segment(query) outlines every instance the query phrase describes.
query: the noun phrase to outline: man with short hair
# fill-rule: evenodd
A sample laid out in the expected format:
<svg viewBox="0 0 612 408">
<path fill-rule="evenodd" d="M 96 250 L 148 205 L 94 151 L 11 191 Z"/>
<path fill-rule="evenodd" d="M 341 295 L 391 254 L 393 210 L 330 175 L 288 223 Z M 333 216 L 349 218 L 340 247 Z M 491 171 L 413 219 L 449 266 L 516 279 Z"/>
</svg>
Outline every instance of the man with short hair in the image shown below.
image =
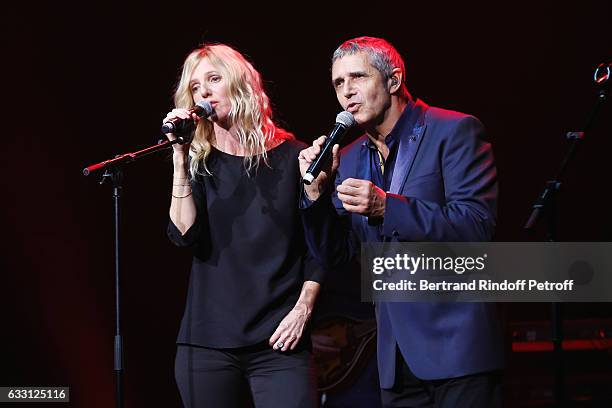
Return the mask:
<svg viewBox="0 0 612 408">
<path fill-rule="evenodd" d="M 345 42 L 334 53 L 332 63 L 332 81 L 340 105 L 353 115 L 365 134 L 338 153 L 339 147 L 334 145 L 331 166 L 303 189 L 302 216 L 310 249 L 327 268 L 334 269 L 358 255 L 361 242 L 488 241 L 492 239 L 495 226 L 497 191 L 496 171 L 490 144 L 485 141 L 482 124 L 473 116 L 429 106 L 420 100 L 414 100 L 405 86 L 405 69 L 403 59 L 391 44 L 380 38 L 360 37 Z M 376 309 L 378 336 L 378 363 L 383 405 L 387 407 L 495 407 L 501 405 L 500 374 L 503 363 L 501 333 L 494 305 L 485 303 L 403 302 L 377 302 Z M 321 137 L 299 155 L 302 177 L 321 150 L 326 137 Z M 335 177 L 335 191 L 329 186 Z"/>
</svg>

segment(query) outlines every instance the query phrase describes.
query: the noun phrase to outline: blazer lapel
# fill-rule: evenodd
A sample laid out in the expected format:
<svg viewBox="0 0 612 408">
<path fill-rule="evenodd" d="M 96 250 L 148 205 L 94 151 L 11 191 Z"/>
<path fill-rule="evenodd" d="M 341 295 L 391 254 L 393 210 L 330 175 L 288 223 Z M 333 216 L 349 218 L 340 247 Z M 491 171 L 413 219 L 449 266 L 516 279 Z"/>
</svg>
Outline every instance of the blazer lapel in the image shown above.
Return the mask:
<svg viewBox="0 0 612 408">
<path fill-rule="evenodd" d="M 428 106 L 419 100 L 411 107 L 407 107 L 413 109 L 413 117 L 411 121 L 413 125 L 408 132 L 400 137 L 397 156 L 389 191 L 394 194 L 399 194 L 409 174 L 425 132 L 426 127 L 425 120 L 425 114 Z"/>
</svg>

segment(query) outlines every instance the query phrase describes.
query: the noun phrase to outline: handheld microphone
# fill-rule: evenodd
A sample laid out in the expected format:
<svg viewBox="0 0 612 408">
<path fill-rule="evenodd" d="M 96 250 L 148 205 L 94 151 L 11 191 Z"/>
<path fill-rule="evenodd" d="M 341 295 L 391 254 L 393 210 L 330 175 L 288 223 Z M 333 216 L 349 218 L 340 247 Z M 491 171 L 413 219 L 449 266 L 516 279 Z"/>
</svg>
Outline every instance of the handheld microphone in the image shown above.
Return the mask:
<svg viewBox="0 0 612 408">
<path fill-rule="evenodd" d="M 309 185 L 311 184 L 314 179 L 318 176 L 323 166 L 331 157 L 332 149 L 335 144 L 338 144 L 350 128 L 356 124 L 356 122 L 352 114 L 346 111 L 341 111 L 336 117 L 336 122 L 332 130 L 326 140 L 319 155 L 317 157 L 311 164 L 303 178 L 303 183 Z"/>
<path fill-rule="evenodd" d="M 193 127 L 193 121 L 191 118 L 191 114 L 195 113 L 199 118 L 205 118 L 209 116 L 213 113 L 213 109 L 211 104 L 207 101 L 200 101 L 193 107 L 189 111 L 190 115 L 190 119 L 174 118 L 169 120 L 162 125 L 161 129 L 162 133 L 166 134 L 171 133 L 184 133 L 189 130 Z"/>
</svg>

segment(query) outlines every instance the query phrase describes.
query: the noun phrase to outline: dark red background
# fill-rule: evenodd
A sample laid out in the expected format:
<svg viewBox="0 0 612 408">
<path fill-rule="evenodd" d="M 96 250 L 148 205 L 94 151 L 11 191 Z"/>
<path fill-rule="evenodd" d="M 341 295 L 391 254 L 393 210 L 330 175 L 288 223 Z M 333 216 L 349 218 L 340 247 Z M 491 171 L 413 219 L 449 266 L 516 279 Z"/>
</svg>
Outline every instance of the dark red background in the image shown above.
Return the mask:
<svg viewBox="0 0 612 408">
<path fill-rule="evenodd" d="M 612 60 L 610 2 L 497 2 L 481 1 L 453 5 L 373 2 L 370 6 L 329 2 L 323 7 L 304 2 L 279 8 L 258 4 L 249 8 L 208 3 L 133 4 L 126 1 L 120 4 L 90 2 L 70 5 L 14 5 L 4 13 L 3 88 L 4 92 L 2 182 L 3 197 L 2 318 L 1 385 L 69 385 L 73 407 L 108 407 L 113 405 L 113 224 L 110 186 L 98 186 L 98 178 L 81 176 L 83 166 L 157 142 L 161 119 L 172 106 L 172 90 L 185 55 L 203 40 L 229 43 L 250 57 L 263 75 L 279 122 L 306 142 L 328 130 L 340 108 L 330 85 L 329 62 L 331 53 L 341 41 L 359 35 L 381 36 L 391 41 L 406 58 L 408 89 L 430 104 L 474 114 L 484 122 L 494 146 L 500 179 L 498 241 L 544 240 L 543 231 L 530 238 L 521 229 L 546 179 L 554 174 L 565 151 L 564 132 L 580 129 L 596 99 L 591 77 L 597 63 Z M 190 255 L 173 247 L 165 237 L 171 169 L 167 154 L 127 167 L 123 213 L 123 323 L 128 407 L 180 406 L 173 378 L 174 342 L 183 307 Z M 560 241 L 610 241 L 612 237 L 612 212 L 608 203 L 612 125 L 612 109 L 607 105 L 573 162 L 560 197 Z M 549 304 L 506 304 L 507 322 L 549 319 Z M 509 384 L 537 369 L 548 382 L 546 361 L 510 354 Z M 567 319 L 612 317 L 610 304 L 572 304 L 566 307 Z M 603 354 L 580 370 L 611 370 L 610 354 Z"/>
</svg>

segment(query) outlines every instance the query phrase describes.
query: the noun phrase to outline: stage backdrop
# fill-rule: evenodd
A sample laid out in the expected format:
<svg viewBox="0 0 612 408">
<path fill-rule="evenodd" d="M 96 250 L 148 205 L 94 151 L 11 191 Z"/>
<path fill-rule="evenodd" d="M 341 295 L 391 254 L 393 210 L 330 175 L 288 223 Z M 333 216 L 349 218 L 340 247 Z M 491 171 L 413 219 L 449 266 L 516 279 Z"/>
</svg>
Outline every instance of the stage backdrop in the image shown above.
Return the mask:
<svg viewBox="0 0 612 408">
<path fill-rule="evenodd" d="M 329 2 L 323 7 L 298 5 L 276 8 L 262 4 L 246 9 L 239 5 L 224 7 L 210 2 L 153 4 L 145 3 L 14 4 L 4 11 L 3 60 L 2 227 L 2 352 L 0 385 L 70 385 L 72 406 L 92 408 L 113 406 L 113 221 L 111 187 L 98 184 L 99 176 L 82 177 L 83 166 L 158 142 L 161 120 L 172 107 L 172 91 L 184 56 L 202 41 L 230 43 L 251 58 L 264 77 L 279 123 L 306 143 L 329 130 L 339 109 L 329 78 L 331 52 L 344 40 L 361 34 L 388 38 L 406 58 L 408 89 L 429 104 L 474 114 L 484 122 L 494 147 L 499 172 L 500 200 L 497 241 L 544 240 L 543 230 L 530 237 L 521 230 L 545 181 L 554 174 L 566 149 L 565 131 L 580 130 L 597 96 L 591 80 L 595 65 L 611 59 L 610 2 L 505 2 L 481 1 L 448 5 L 437 2 L 417 6 L 414 2 L 373 3 L 369 6 Z M 165 236 L 172 168 L 168 153 L 127 167 L 123 195 L 122 274 L 127 406 L 180 406 L 173 375 L 174 343 L 183 308 L 191 254 L 173 247 Z M 559 239 L 569 241 L 611 240 L 612 216 L 606 196 L 609 184 L 612 125 L 612 111 L 608 105 L 576 155 L 560 194 Z M 510 305 L 505 309 L 508 320 L 547 320 L 547 305 Z M 573 305 L 566 310 L 569 317 L 610 315 L 601 305 Z"/>
</svg>

